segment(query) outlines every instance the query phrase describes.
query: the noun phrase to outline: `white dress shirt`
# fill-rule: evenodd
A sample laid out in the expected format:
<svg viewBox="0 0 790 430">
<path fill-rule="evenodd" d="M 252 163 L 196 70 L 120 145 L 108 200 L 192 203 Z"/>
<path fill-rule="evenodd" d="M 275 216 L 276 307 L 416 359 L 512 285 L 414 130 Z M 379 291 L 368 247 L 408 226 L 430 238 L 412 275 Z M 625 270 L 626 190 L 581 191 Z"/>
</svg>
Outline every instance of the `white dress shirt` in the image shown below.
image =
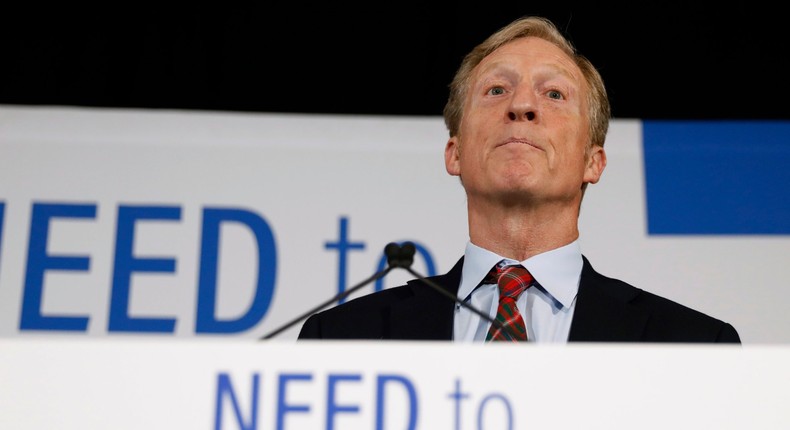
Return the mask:
<svg viewBox="0 0 790 430">
<path fill-rule="evenodd" d="M 583 262 L 578 240 L 567 245 L 529 258 L 521 262 L 508 259 L 468 242 L 466 248 L 460 285 L 457 298 L 495 319 L 498 304 L 499 294 L 496 284 L 479 285 L 483 279 L 493 266 L 503 259 L 510 264 L 520 264 L 528 270 L 537 282 L 518 297 L 517 305 L 525 322 L 529 341 L 540 343 L 562 343 L 567 342 L 576 301 Z M 457 303 L 454 321 L 454 341 L 484 341 L 490 325 L 488 321 Z"/>
</svg>

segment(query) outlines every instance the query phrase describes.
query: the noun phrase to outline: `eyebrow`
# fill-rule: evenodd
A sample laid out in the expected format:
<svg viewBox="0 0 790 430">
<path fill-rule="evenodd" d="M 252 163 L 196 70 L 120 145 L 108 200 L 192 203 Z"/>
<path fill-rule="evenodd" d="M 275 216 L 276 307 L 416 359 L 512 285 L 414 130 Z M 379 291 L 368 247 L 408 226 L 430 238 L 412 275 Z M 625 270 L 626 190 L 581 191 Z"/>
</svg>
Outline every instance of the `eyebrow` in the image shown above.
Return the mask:
<svg viewBox="0 0 790 430">
<path fill-rule="evenodd" d="M 501 61 L 490 63 L 480 70 L 478 75 L 480 76 L 492 74 L 502 74 L 519 73 L 517 67 L 513 66 L 511 62 Z M 573 71 L 568 69 L 566 66 L 554 63 L 542 63 L 532 67 L 543 74 L 550 72 L 560 75 L 572 80 L 576 81 L 577 79 Z"/>
</svg>

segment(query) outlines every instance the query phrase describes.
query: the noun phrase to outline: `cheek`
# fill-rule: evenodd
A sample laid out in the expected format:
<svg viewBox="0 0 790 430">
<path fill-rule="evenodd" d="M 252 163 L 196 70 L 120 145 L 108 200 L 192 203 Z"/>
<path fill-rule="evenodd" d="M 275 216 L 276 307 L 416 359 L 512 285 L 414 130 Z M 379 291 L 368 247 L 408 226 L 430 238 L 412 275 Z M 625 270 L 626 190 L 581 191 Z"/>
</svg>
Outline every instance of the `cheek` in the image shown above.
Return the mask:
<svg viewBox="0 0 790 430">
<path fill-rule="evenodd" d="M 578 128 L 567 130 L 567 124 L 572 124 L 573 118 L 566 123 L 565 127 L 566 132 L 560 134 L 554 142 L 556 143 L 554 147 L 557 153 L 556 156 L 560 158 L 557 162 L 569 167 L 582 169 L 585 166 L 588 152 L 587 145 L 588 138 L 586 132 Z"/>
<path fill-rule="evenodd" d="M 586 159 L 583 150 L 575 149 L 571 149 L 565 155 L 563 163 L 563 168 L 565 168 L 570 172 L 578 173 L 580 176 L 583 172 L 586 166 Z"/>
</svg>

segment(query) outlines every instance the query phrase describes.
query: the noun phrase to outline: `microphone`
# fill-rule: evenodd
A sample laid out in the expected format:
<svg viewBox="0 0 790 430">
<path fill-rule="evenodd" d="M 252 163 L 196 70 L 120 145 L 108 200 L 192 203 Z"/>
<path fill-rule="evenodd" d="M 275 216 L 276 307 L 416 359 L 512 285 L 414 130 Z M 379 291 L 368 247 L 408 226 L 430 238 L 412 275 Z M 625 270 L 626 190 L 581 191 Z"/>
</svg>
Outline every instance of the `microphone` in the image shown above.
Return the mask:
<svg viewBox="0 0 790 430">
<path fill-rule="evenodd" d="M 384 251 L 388 263 L 387 267 L 352 287 L 340 293 L 285 324 L 260 339 L 265 340 L 270 339 L 288 329 L 313 314 L 369 284 L 383 277 L 396 268 L 403 268 L 416 277 L 418 281 L 422 282 L 456 303 L 476 314 L 496 327 L 512 336 L 512 332 L 508 328 L 503 326 L 500 322 L 458 298 L 424 276 L 418 273 L 411 268 L 416 250 L 415 245 L 411 242 L 406 242 L 402 245 L 392 242 L 385 246 Z"/>
</svg>

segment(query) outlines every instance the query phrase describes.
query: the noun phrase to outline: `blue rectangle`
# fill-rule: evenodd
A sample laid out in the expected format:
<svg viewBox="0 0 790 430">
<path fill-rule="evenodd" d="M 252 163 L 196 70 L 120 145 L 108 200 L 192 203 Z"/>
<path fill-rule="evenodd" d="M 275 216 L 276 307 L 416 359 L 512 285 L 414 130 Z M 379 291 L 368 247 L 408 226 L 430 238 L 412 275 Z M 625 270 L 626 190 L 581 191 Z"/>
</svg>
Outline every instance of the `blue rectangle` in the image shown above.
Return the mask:
<svg viewBox="0 0 790 430">
<path fill-rule="evenodd" d="M 648 235 L 790 235 L 790 121 L 732 121 L 644 120 L 643 128 L 644 161 L 648 225 Z"/>
</svg>

